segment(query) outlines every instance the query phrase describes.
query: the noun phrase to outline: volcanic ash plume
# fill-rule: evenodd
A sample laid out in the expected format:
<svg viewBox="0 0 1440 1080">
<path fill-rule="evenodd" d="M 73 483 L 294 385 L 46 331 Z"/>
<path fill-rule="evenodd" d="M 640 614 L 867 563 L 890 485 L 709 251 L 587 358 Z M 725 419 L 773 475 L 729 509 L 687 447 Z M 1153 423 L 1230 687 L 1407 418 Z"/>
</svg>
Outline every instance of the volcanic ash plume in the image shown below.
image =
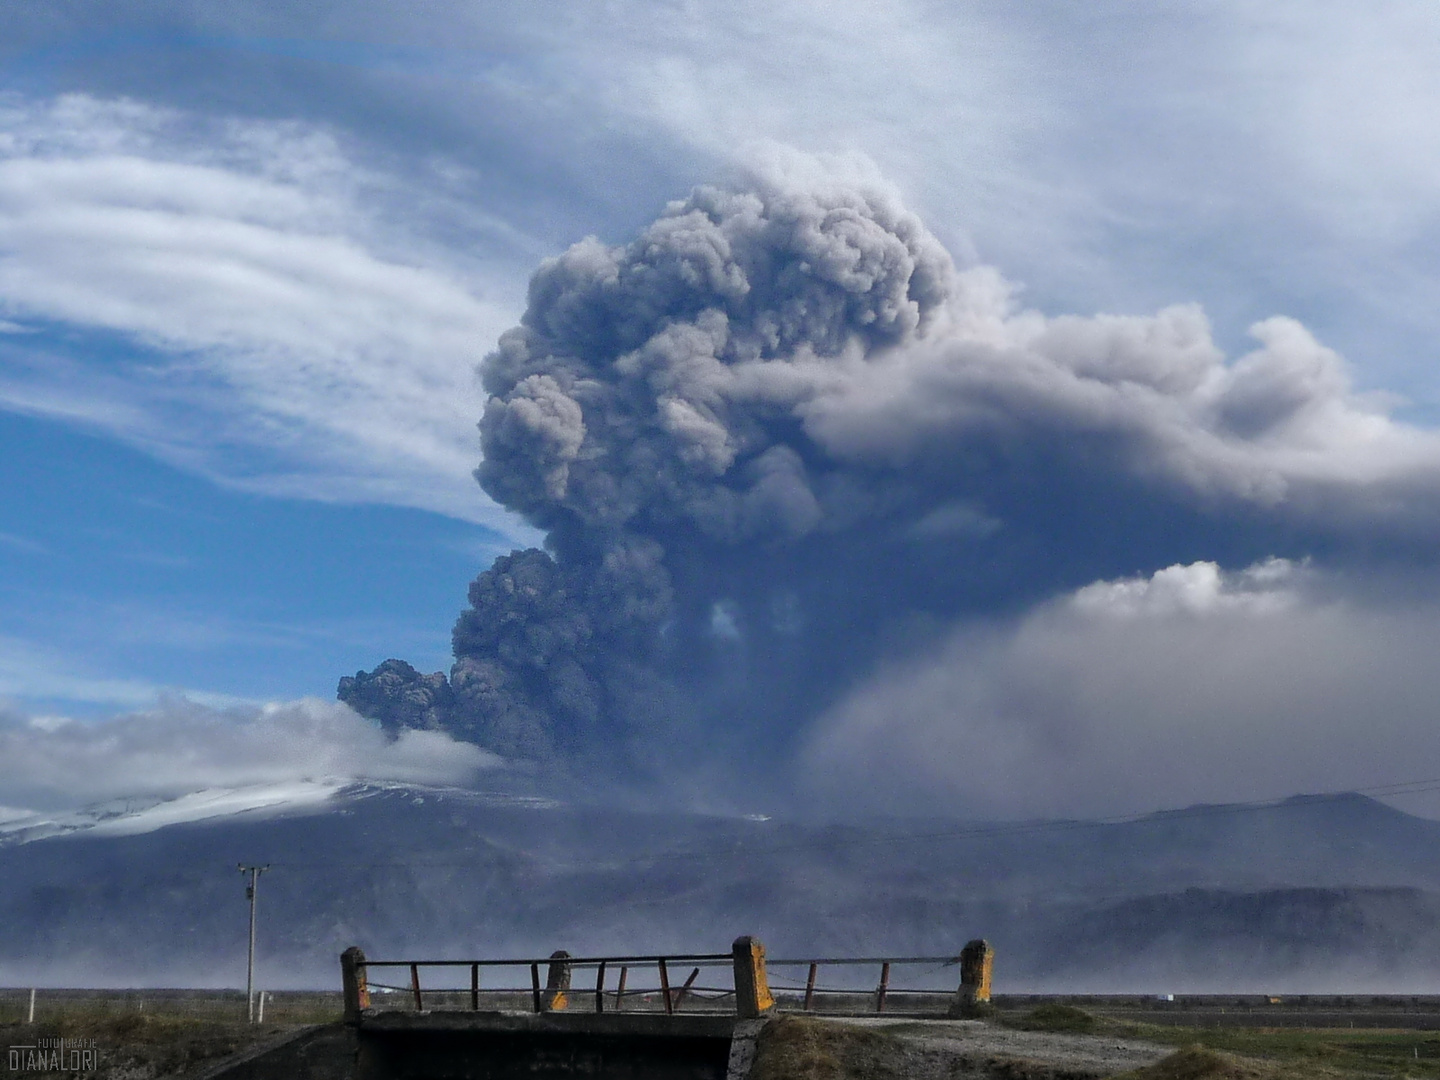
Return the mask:
<svg viewBox="0 0 1440 1080">
<path fill-rule="evenodd" d="M 484 361 L 481 486 L 546 533 L 545 550 L 513 551 L 476 578 L 455 628 L 452 672 L 423 675 L 397 660 L 341 681 L 340 698 L 391 728 L 441 728 L 509 757 L 627 771 L 759 750 L 782 762 L 810 720 L 882 666 L 970 618 L 1017 611 L 1032 601 L 1100 579 L 1204 558 L 1241 566 L 1272 554 L 1301 556 L 1340 532 L 1364 531 L 1378 544 L 1405 545 L 1434 526 L 1440 448 L 1432 436 L 1396 424 L 1351 390 L 1341 361 L 1294 321 L 1276 317 L 1253 328 L 1260 348 L 1227 364 L 1198 308 L 1182 305 L 1148 317 L 1051 318 L 1015 309 L 1005 281 L 986 267 L 958 272 L 940 243 L 889 192 L 768 178 L 743 191 L 700 188 L 622 248 L 587 238 L 536 271 L 525 316 Z"/>
</svg>

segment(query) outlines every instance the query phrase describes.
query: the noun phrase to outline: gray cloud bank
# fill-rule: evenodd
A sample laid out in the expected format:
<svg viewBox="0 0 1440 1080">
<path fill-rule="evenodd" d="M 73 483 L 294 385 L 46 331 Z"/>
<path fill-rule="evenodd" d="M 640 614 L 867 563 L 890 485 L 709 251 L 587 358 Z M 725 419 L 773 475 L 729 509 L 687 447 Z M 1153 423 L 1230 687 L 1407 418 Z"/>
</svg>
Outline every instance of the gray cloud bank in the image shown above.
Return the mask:
<svg viewBox="0 0 1440 1080">
<path fill-rule="evenodd" d="M 22 825 L 36 814 L 74 809 L 115 799 L 173 799 L 196 792 L 273 786 L 333 785 L 355 779 L 442 784 L 464 783 L 499 761 L 492 753 L 433 731 L 406 731 L 393 740 L 344 705 L 312 699 L 218 709 L 171 697 L 148 709 L 101 721 L 84 721 L 61 716 L 31 716 L 0 709 L 0 826 Z"/>
<path fill-rule="evenodd" d="M 809 798 L 853 811 L 950 809 L 998 816 L 1118 814 L 1172 805 L 1273 799 L 1299 791 L 1331 791 L 1440 777 L 1440 749 L 1433 744 L 1434 706 L 1440 686 L 1433 662 L 1434 629 L 1440 618 L 1433 596 L 1398 603 L 1337 590 L 1334 578 L 1282 560 L 1269 560 L 1243 571 L 1226 573 L 1210 562 L 1164 568 L 1150 576 L 1096 583 L 1056 599 L 1001 625 L 973 623 L 869 680 L 813 726 L 802 759 Z M 1406 809 L 1434 812 L 1435 797 L 1404 800 Z"/>
<path fill-rule="evenodd" d="M 1232 361 L 1215 345 L 1201 309 L 1179 305 L 1148 316 L 1051 317 L 1018 308 L 1011 288 L 993 268 L 963 269 L 882 183 L 845 183 L 794 159 L 771 167 L 742 189 L 698 188 L 623 247 L 586 239 L 535 272 L 524 317 L 484 362 L 483 462 L 475 474 L 488 494 L 546 533 L 546 548 L 507 555 L 476 579 L 455 630 L 451 673 L 423 676 L 396 661 L 341 682 L 341 697 L 393 729 L 439 727 L 513 757 L 641 769 L 722 760 L 743 754 L 787 763 L 797 752 L 839 774 L 838 747 L 883 742 L 886 727 L 919 732 L 936 711 L 919 703 L 927 686 L 942 700 L 949 686 L 934 672 L 896 676 L 901 657 L 930 656 L 938 673 L 979 652 L 957 627 L 1004 617 L 1101 580 L 1068 603 L 1168 588 L 1164 574 L 1142 587 L 1122 580 L 1178 563 L 1172 576 L 1204 576 L 1201 559 L 1229 566 L 1312 556 L 1331 573 L 1426 562 L 1440 504 L 1440 436 L 1393 421 L 1382 398 L 1355 391 L 1342 360 L 1293 319 L 1272 317 L 1252 328 L 1257 347 Z M 997 724 L 1064 725 L 1046 701 L 1033 700 L 1016 716 L 987 714 Z M 1229 619 L 1259 620 L 1266 605 L 1216 585 Z M 1176 630 L 1175 653 L 1150 658 L 1155 694 L 1191 644 Z M 1245 581 L 1259 581 L 1289 564 L 1263 562 Z M 832 749 L 817 748 L 811 725 L 820 716 Z"/>
</svg>

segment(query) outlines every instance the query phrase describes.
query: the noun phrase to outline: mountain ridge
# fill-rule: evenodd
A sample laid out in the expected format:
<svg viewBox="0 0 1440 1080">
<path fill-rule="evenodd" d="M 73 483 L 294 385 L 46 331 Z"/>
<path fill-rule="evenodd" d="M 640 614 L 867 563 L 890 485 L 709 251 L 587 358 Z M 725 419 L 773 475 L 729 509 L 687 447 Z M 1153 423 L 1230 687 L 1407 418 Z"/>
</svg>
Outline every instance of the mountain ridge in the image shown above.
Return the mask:
<svg viewBox="0 0 1440 1080">
<path fill-rule="evenodd" d="M 1389 990 L 1435 985 L 1422 956 L 1440 947 L 1440 825 L 1359 795 L 1305 797 L 1277 803 L 1170 811 L 1121 822 L 973 823 L 894 819 L 877 826 L 599 807 L 536 794 L 359 782 L 287 812 L 268 806 L 130 832 L 106 822 L 0 846 L 0 981 L 47 984 L 70 981 L 234 985 L 242 973 L 246 910 L 237 862 L 270 863 L 261 885 L 261 962 L 273 985 L 331 985 L 339 950 L 358 943 L 374 955 L 546 955 L 556 947 L 593 951 L 711 950 L 742 932 L 760 936 L 775 954 L 954 954 L 969 937 L 987 936 L 1002 956 L 1000 985 L 1014 989 L 1239 989 L 1241 984 L 1328 989 L 1338 971 Z M 1215 948 L 1249 955 L 1248 968 L 1217 976 Z"/>
</svg>

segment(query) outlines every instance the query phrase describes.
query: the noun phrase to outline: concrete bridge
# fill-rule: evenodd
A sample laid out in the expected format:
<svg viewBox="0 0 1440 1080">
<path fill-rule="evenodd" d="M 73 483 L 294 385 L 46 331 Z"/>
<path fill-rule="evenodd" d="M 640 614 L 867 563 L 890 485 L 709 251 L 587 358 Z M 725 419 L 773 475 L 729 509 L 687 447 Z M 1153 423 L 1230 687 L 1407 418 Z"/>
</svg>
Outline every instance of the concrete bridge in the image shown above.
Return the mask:
<svg viewBox="0 0 1440 1080">
<path fill-rule="evenodd" d="M 727 954 L 574 957 L 562 951 L 542 959 L 406 961 L 369 961 L 357 947 L 342 956 L 347 1023 L 356 1032 L 358 1080 L 425 1078 L 504 1080 L 514 1077 L 620 1077 L 639 1080 L 745 1080 L 760 1027 L 778 1009 L 824 1012 L 831 1015 L 905 1011 L 907 1015 L 974 1016 L 989 1002 L 993 953 L 984 941 L 971 942 L 959 957 L 896 957 L 771 960 L 757 938 L 740 937 Z M 894 972 L 922 968 L 961 976 L 950 992 L 892 982 Z M 771 986 L 772 967 L 805 972 L 804 988 L 776 994 Z M 879 973 L 873 990 L 860 987 L 866 969 Z M 398 970 L 405 981 L 380 983 L 380 975 Z M 390 1007 L 376 1007 L 377 989 L 385 989 Z M 515 973 L 528 976 L 528 985 L 505 985 Z M 640 975 L 653 972 L 654 985 L 638 985 Z"/>
<path fill-rule="evenodd" d="M 316 1031 L 217 1074 L 212 1080 L 569 1080 L 746 1080 L 760 1032 L 769 1017 L 786 1010 L 837 1016 L 886 1014 L 931 1017 L 973 1017 L 988 1009 L 993 952 L 983 940 L 971 941 L 958 957 L 853 957 L 768 960 L 762 943 L 751 937 L 740 937 L 729 953 L 575 957 L 561 950 L 545 958 L 462 960 L 370 960 L 356 947 L 341 956 L 345 1009 L 343 1025 Z M 774 969 L 793 972 L 778 988 L 771 989 Z M 894 979 L 902 971 L 920 978 Z"/>
</svg>

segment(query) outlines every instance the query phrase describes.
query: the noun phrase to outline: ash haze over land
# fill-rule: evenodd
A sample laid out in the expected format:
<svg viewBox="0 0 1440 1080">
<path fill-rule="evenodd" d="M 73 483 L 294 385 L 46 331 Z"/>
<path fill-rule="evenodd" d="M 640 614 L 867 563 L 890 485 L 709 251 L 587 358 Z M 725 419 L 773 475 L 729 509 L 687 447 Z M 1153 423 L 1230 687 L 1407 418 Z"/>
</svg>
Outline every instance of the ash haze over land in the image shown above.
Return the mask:
<svg viewBox="0 0 1440 1080">
<path fill-rule="evenodd" d="M 1289 317 L 1256 323 L 1252 351 L 1227 359 L 1197 305 L 1176 306 L 1149 316 L 1046 317 L 1020 307 L 995 269 L 958 270 L 941 244 L 880 179 L 839 175 L 810 159 L 782 156 L 741 186 L 698 188 L 622 247 L 584 240 L 535 272 L 524 317 L 484 361 L 481 487 L 545 534 L 545 547 L 505 554 L 475 580 L 454 630 L 454 668 L 427 676 L 397 661 L 341 681 L 340 697 L 393 731 L 435 728 L 518 759 L 614 778 L 666 772 L 692 787 L 747 773 L 846 805 L 946 806 L 972 813 L 1099 812 L 1213 795 L 1251 797 L 1286 782 L 1345 783 L 1428 741 L 1427 600 L 1375 602 L 1387 579 L 1427 575 L 1440 508 L 1440 436 L 1392 420 L 1382 398 L 1353 391 L 1344 361 Z M 1387 715 L 1380 735 L 1359 721 L 1373 710 Z"/>
<path fill-rule="evenodd" d="M 739 928 L 761 937 L 770 951 L 772 985 L 792 991 L 804 986 L 805 966 L 772 966 L 776 958 L 847 955 L 953 956 L 978 933 L 997 949 L 996 988 L 1001 992 L 1417 993 L 1435 990 L 1432 958 L 1440 938 L 1440 825 L 1359 796 L 1299 797 L 1266 806 L 1219 806 L 1108 823 L 1053 822 L 1025 828 L 877 818 L 851 825 L 649 811 L 411 784 L 333 784 L 322 799 L 300 790 L 205 805 L 123 806 L 0 831 L 0 981 L 10 985 L 234 985 L 245 977 L 246 903 L 234 870 L 237 858 L 270 862 L 262 883 L 258 975 L 264 987 L 334 987 L 340 950 L 359 943 L 371 958 L 545 956 L 558 946 L 595 955 L 724 948 Z M 907 983 L 954 991 L 954 966 L 906 970 Z M 869 990 L 874 970 L 849 973 Z"/>
</svg>

